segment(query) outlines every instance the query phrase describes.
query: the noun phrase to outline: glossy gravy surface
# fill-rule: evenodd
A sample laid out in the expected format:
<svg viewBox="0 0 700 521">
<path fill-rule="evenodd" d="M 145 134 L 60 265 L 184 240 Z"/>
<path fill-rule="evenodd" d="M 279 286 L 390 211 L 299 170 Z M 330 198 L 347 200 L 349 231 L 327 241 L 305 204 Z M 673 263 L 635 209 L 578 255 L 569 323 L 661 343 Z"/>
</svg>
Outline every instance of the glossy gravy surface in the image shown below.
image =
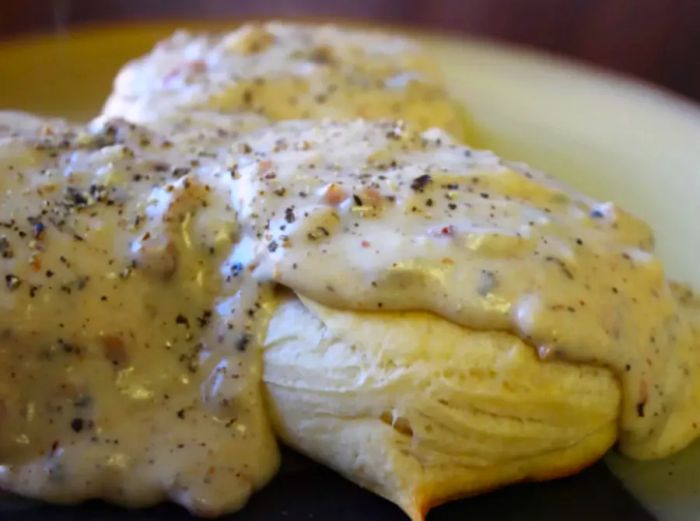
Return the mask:
<svg viewBox="0 0 700 521">
<path fill-rule="evenodd" d="M 417 309 L 430 311 L 471 329 L 512 331 L 534 346 L 544 363 L 554 357 L 604 365 L 618 374 L 624 394 L 620 435 L 622 451 L 637 458 L 658 457 L 679 450 L 696 436 L 700 404 L 698 396 L 698 305 L 694 296 L 665 282 L 648 227 L 612 204 L 593 201 L 538 172 L 456 144 L 442 131 L 416 132 L 398 123 L 291 121 L 238 135 L 219 128 L 193 133 L 173 131 L 169 140 L 118 121 L 90 130 L 59 128 L 0 138 L 0 276 L 0 485 L 17 492 L 63 502 L 98 496 L 137 506 L 168 497 L 203 515 L 235 510 L 274 474 L 279 456 L 261 404 L 259 344 L 277 282 L 329 306 L 361 310 Z"/>
<path fill-rule="evenodd" d="M 137 123 L 158 124 L 193 110 L 204 110 L 216 113 L 254 113 L 273 120 L 297 119 L 404 118 L 424 128 L 441 127 L 459 137 L 463 131 L 463 112 L 446 92 L 435 64 L 418 43 L 399 36 L 327 26 L 308 26 L 286 23 L 270 22 L 259 24 L 247 24 L 234 31 L 219 35 L 195 35 L 182 31 L 157 45 L 151 53 L 126 65 L 116 78 L 113 92 L 106 104 L 103 113 L 109 117 L 118 116 Z"/>
<path fill-rule="evenodd" d="M 97 496 L 132 505 L 143 505 L 168 497 L 203 515 L 236 509 L 274 474 L 278 463 L 277 447 L 261 406 L 260 363 L 251 324 L 261 313 L 257 283 L 235 278 L 225 260 L 239 233 L 230 209 L 231 183 L 224 152 L 217 159 L 194 146 L 174 143 L 120 122 L 92 131 L 46 128 L 35 138 L 0 138 L 0 276 L 0 484 L 13 491 L 56 501 L 74 501 Z"/>
<path fill-rule="evenodd" d="M 611 203 L 596 202 L 525 166 L 507 163 L 490 153 L 471 150 L 456 144 L 440 130 L 418 134 L 399 124 L 375 124 L 359 121 L 348 124 L 281 123 L 274 130 L 261 130 L 247 138 L 246 151 L 237 163 L 236 206 L 244 233 L 256 240 L 255 275 L 262 280 L 271 279 L 330 306 L 361 310 L 426 309 L 472 329 L 512 331 L 536 348 L 541 358 L 555 357 L 607 366 L 619 376 L 624 394 L 620 433 L 621 448 L 626 454 L 641 458 L 659 457 L 679 450 L 697 436 L 700 417 L 700 346 L 697 309 L 685 304 L 694 298 L 668 285 L 660 262 L 653 254 L 653 238 L 648 226 Z"/>
</svg>

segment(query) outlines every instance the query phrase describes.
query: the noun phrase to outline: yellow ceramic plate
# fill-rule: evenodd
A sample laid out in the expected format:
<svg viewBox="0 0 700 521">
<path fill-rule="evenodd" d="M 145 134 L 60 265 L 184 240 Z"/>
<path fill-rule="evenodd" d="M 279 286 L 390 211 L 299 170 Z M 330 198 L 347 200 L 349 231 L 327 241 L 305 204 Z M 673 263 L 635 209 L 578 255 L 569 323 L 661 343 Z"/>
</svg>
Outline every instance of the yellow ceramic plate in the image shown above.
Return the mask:
<svg viewBox="0 0 700 521">
<path fill-rule="evenodd" d="M 471 121 L 474 145 L 489 148 L 509 158 L 524 161 L 559 176 L 596 197 L 614 200 L 651 223 L 656 231 L 660 251 L 670 275 L 700 289 L 700 107 L 629 80 L 531 52 L 464 39 L 423 37 L 441 64 L 453 95 L 466 105 Z M 157 40 L 169 34 L 177 24 L 90 28 L 57 36 L 28 38 L 0 45 L 0 107 L 84 120 L 97 114 L 118 68 L 128 59 L 146 52 Z M 658 518 L 667 521 L 697 521 L 700 510 L 700 443 L 668 461 L 633 464 L 611 454 L 607 462 Z"/>
</svg>

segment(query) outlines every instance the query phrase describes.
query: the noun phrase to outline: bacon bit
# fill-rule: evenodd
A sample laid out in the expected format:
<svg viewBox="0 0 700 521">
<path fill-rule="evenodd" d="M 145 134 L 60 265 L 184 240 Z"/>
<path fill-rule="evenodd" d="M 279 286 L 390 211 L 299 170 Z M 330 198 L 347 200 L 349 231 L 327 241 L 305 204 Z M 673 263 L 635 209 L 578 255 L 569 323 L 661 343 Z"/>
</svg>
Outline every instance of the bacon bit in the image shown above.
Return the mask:
<svg viewBox="0 0 700 521">
<path fill-rule="evenodd" d="M 31 269 L 35 272 L 39 272 L 40 271 L 42 267 L 41 258 L 38 256 L 33 256 L 30 261 L 30 265 Z"/>
<path fill-rule="evenodd" d="M 258 167 L 258 173 L 262 175 L 266 173 L 271 169 L 272 165 L 272 161 L 268 160 L 263 160 L 259 162 Z"/>
<path fill-rule="evenodd" d="M 370 241 L 364 240 L 361 242 L 361 246 L 364 248 L 369 248 L 371 245 Z"/>
<path fill-rule="evenodd" d="M 128 360 L 128 356 L 122 339 L 115 335 L 106 335 L 101 338 L 104 356 L 115 366 L 120 367 L 125 365 Z"/>
<path fill-rule="evenodd" d="M 344 201 L 349 195 L 344 191 L 342 187 L 332 182 L 327 188 L 324 194 L 324 199 L 327 203 L 331 205 L 336 206 Z"/>
<path fill-rule="evenodd" d="M 375 189 L 371 187 L 366 187 L 361 193 L 361 198 L 363 202 L 363 205 L 368 205 L 377 208 L 381 207 L 382 203 L 382 195 Z"/>
<path fill-rule="evenodd" d="M 164 82 L 168 83 L 177 77 L 183 75 L 191 73 L 203 73 L 207 71 L 207 64 L 202 60 L 195 60 L 186 62 L 174 68 L 170 71 L 164 76 Z"/>
</svg>

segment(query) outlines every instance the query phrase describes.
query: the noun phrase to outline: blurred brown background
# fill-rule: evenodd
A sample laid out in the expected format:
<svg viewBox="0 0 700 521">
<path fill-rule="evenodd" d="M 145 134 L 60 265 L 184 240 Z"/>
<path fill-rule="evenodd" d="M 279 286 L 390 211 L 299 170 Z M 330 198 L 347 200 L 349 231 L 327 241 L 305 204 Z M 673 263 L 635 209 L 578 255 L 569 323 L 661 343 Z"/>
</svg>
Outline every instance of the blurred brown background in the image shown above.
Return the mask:
<svg viewBox="0 0 700 521">
<path fill-rule="evenodd" d="M 425 28 L 444 29 L 523 44 L 574 57 L 633 75 L 659 84 L 700 101 L 700 0 L 269 0 L 0 0 L 0 38 L 8 38 L 24 32 L 63 30 L 71 25 L 114 20 L 132 20 L 221 17 L 226 16 L 236 18 L 268 16 L 362 19 L 383 23 L 401 24 Z"/>
</svg>

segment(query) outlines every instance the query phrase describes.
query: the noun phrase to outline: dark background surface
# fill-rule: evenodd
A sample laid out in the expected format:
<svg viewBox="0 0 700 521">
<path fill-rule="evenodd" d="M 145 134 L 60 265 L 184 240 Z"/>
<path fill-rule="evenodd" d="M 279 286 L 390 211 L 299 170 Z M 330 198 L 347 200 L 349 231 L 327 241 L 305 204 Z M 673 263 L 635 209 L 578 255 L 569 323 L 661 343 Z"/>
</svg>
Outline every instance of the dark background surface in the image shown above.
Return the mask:
<svg viewBox="0 0 700 521">
<path fill-rule="evenodd" d="M 603 463 L 599 463 L 575 476 L 551 482 L 516 485 L 484 495 L 450 503 L 432 510 L 426 521 L 657 521 L 624 490 Z M 235 514 L 222 517 L 218 521 L 408 521 L 407 517 L 394 505 L 346 481 L 331 471 L 313 463 L 299 455 L 285 451 L 281 472 L 269 485 L 255 495 L 244 509 Z M 153 508 L 130 511 L 95 501 L 83 505 L 79 508 L 54 506 L 18 498 L 5 497 L 0 503 L 0 519 L 10 521 L 198 521 L 173 504 L 163 504 Z"/>
<path fill-rule="evenodd" d="M 574 57 L 648 80 L 700 101 L 700 0 L 268 0 L 0 0 L 0 39 L 30 31 L 64 30 L 74 24 L 122 20 L 230 17 L 237 18 L 269 16 L 362 19 L 378 22 L 448 30 L 523 44 Z"/>
</svg>

